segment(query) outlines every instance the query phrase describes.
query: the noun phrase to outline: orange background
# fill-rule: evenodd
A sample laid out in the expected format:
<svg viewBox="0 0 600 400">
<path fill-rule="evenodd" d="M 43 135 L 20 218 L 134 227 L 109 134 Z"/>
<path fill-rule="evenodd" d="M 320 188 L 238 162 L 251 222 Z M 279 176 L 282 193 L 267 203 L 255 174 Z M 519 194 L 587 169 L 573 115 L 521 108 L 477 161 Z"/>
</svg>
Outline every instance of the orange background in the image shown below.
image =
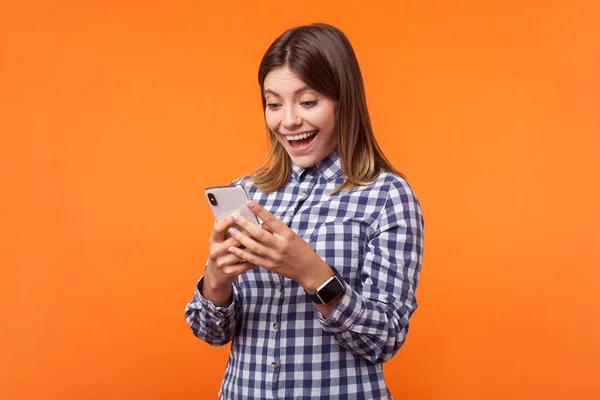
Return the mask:
<svg viewBox="0 0 600 400">
<path fill-rule="evenodd" d="M 261 56 L 274 38 L 290 26 L 318 21 L 332 23 L 348 33 L 361 63 L 376 136 L 394 164 L 407 175 L 422 204 L 426 220 L 426 248 L 417 310 L 406 345 L 386 367 L 386 378 L 398 399 L 600 399 L 600 289 L 599 191 L 600 75 L 600 7 L 596 1 L 404 1 L 394 5 L 376 2 L 158 2 L 60 2 L 3 1 L 0 10 L 0 171 L 1 182 L 0 397 L 4 399 L 215 399 L 229 350 L 211 347 L 193 337 L 182 312 L 202 271 L 212 219 L 202 189 L 224 183 L 253 170 L 263 158 L 266 145 L 256 73 Z"/>
</svg>

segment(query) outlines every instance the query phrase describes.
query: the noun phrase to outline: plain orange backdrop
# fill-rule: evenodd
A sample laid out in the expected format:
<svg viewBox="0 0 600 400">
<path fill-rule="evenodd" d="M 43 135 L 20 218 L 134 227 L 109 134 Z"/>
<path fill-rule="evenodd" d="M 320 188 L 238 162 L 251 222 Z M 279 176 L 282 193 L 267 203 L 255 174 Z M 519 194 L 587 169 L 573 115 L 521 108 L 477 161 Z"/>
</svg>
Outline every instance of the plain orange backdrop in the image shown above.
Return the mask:
<svg viewBox="0 0 600 400">
<path fill-rule="evenodd" d="M 1 399 L 216 399 L 229 348 L 213 348 L 193 337 L 182 314 L 203 268 L 212 218 L 202 192 L 209 185 L 224 184 L 255 169 L 265 155 L 266 141 L 256 70 L 266 47 L 289 26 L 326 21 L 344 30 L 353 44 L 363 71 L 369 106 L 377 138 L 394 165 L 406 174 L 421 201 L 426 221 L 426 248 L 416 311 L 405 347 L 386 366 L 386 378 L 397 399 L 600 399 L 600 236 L 599 144 L 600 124 L 600 8 L 598 1 L 374 1 L 230 2 L 3 1 L 0 6 L 0 263 L 0 395 Z"/>
</svg>

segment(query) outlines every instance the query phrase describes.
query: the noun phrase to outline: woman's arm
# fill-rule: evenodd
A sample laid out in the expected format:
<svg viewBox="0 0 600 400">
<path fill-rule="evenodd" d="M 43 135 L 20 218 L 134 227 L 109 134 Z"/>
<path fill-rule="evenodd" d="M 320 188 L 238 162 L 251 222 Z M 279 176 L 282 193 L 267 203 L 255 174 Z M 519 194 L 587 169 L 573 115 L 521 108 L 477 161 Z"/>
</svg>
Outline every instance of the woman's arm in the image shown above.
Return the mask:
<svg viewBox="0 0 600 400">
<path fill-rule="evenodd" d="M 185 309 L 185 316 L 188 324 L 196 336 L 211 345 L 216 346 L 220 346 L 226 344 L 231 341 L 235 334 L 237 323 L 237 290 L 232 290 L 231 301 L 227 307 L 220 307 L 207 300 L 202 294 L 205 277 L 204 275 L 198 282 L 194 296 Z"/>
<path fill-rule="evenodd" d="M 196 290 L 193 298 L 188 304 L 185 311 L 186 320 L 196 336 L 212 345 L 222 345 L 228 343 L 233 337 L 236 331 L 237 319 L 236 306 L 238 302 L 238 294 L 234 282 L 240 274 L 255 266 L 243 261 L 228 251 L 229 247 L 237 247 L 240 243 L 234 238 L 225 239 L 225 233 L 234 223 L 230 215 L 214 224 L 209 243 L 209 259 L 206 265 L 204 274 L 197 284 Z"/>
<path fill-rule="evenodd" d="M 403 181 L 394 184 L 390 189 L 383 209 L 378 220 L 377 228 L 367 244 L 367 249 L 362 261 L 362 267 L 360 271 L 361 287 L 358 291 L 348 287 L 335 309 L 329 316 L 323 315 L 319 318 L 325 331 L 330 332 L 342 346 L 374 363 L 381 363 L 387 361 L 397 352 L 404 342 L 408 331 L 410 317 L 417 306 L 415 294 L 421 268 L 423 248 L 423 232 L 424 224 L 420 207 L 416 198 L 407 183 Z"/>
</svg>

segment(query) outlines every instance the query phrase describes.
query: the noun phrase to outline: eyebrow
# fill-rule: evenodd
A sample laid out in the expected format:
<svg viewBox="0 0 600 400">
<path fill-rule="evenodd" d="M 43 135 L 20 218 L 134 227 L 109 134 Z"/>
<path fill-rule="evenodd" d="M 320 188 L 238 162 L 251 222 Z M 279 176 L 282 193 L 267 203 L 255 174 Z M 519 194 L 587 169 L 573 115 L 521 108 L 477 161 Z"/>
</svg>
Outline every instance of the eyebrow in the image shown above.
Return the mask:
<svg viewBox="0 0 600 400">
<path fill-rule="evenodd" d="M 305 85 L 297 89 L 293 92 L 293 94 L 297 94 L 304 91 L 310 90 L 314 90 L 314 89 L 307 85 Z M 265 89 L 264 93 L 265 97 L 267 94 L 271 94 L 277 96 L 279 96 L 279 94 L 275 91 L 271 89 Z"/>
</svg>

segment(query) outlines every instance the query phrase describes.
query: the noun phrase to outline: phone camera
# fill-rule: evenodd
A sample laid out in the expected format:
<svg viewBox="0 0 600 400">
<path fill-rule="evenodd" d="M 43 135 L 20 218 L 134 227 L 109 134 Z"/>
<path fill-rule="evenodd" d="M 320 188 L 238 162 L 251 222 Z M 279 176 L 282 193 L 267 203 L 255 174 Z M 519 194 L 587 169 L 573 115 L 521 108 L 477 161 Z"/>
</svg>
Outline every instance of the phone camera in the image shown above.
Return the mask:
<svg viewBox="0 0 600 400">
<path fill-rule="evenodd" d="M 216 198 L 212 193 L 208 193 L 208 198 L 211 204 L 215 206 L 218 204 Z"/>
</svg>

